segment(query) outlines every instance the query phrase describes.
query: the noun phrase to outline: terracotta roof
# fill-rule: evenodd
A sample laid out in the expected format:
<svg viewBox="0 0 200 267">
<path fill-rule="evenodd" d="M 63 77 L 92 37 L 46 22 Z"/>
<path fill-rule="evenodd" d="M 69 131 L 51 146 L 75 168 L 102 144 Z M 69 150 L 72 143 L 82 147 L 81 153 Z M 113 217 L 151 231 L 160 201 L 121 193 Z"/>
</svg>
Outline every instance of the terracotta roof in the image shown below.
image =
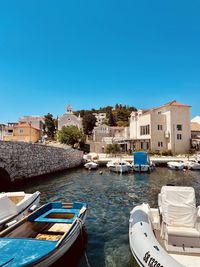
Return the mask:
<svg viewBox="0 0 200 267">
<path fill-rule="evenodd" d="M 190 126 L 191 131 L 200 131 L 200 124 L 193 122 L 192 123 L 191 121 Z"/>
<path fill-rule="evenodd" d="M 180 106 L 187 107 L 191 107 L 191 106 L 177 102 L 178 101 L 174 100 L 170 102 L 163 105 L 159 107 L 154 108 L 152 109 L 157 109 L 168 106 Z"/>
<path fill-rule="evenodd" d="M 33 129 L 40 131 L 39 129 L 35 128 L 29 124 L 27 123 L 22 123 L 24 122 L 20 123 L 14 126 L 14 128 L 24 128 L 31 127 Z"/>
<path fill-rule="evenodd" d="M 169 106 L 178 106 L 187 107 L 191 107 L 191 106 L 177 102 L 178 101 L 174 100 L 161 106 L 150 109 L 142 109 L 142 113 L 148 113 L 153 110 L 157 110 L 158 109 Z"/>
</svg>

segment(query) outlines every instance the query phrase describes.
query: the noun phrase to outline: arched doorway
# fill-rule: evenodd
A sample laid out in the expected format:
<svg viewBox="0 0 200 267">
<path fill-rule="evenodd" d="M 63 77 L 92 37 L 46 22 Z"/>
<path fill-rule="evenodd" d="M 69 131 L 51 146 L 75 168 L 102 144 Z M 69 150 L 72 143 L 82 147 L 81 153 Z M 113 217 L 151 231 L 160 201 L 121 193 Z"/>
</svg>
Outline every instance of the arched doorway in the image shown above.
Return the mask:
<svg viewBox="0 0 200 267">
<path fill-rule="evenodd" d="M 11 182 L 10 176 L 8 172 L 4 169 L 0 167 L 0 192 L 6 190 L 9 186 Z"/>
</svg>

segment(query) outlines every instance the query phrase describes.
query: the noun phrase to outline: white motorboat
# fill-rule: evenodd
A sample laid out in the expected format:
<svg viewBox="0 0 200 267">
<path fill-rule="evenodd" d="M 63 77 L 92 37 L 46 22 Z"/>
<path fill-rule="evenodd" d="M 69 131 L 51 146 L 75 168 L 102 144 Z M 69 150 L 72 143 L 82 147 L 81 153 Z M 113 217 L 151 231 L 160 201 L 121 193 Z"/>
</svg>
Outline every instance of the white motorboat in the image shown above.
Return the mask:
<svg viewBox="0 0 200 267">
<path fill-rule="evenodd" d="M 151 266 L 162 267 L 200 267 L 200 206 L 196 207 L 196 202 L 194 189 L 191 187 L 163 186 L 158 197 L 158 208 L 150 208 L 148 204 L 144 203 L 141 205 L 137 206 L 131 211 L 129 223 L 129 240 L 132 253 L 139 265 L 143 267 Z"/>
<path fill-rule="evenodd" d="M 0 193 L 0 231 L 12 224 L 23 218 L 24 216 L 28 214 L 28 212 L 32 211 L 38 207 L 40 199 L 40 193 L 41 192 L 37 191 L 35 193 L 29 194 L 31 193 L 19 192 L 10 192 Z"/>
<path fill-rule="evenodd" d="M 129 172 L 131 169 L 131 164 L 128 162 L 124 160 L 120 159 L 114 159 L 116 160 L 109 161 L 106 166 L 110 169 L 109 170 L 114 172 L 121 173 Z"/>
<path fill-rule="evenodd" d="M 151 171 L 154 167 L 154 166 L 152 162 L 150 162 L 149 156 L 147 152 L 143 152 L 139 151 L 140 152 L 134 152 L 133 155 L 133 159 L 132 166 L 134 171 L 139 172 L 146 172 Z"/>
<path fill-rule="evenodd" d="M 189 160 L 185 162 L 185 166 L 187 169 L 194 170 L 200 170 L 200 163 L 196 162 L 198 161 L 191 160 Z"/>
<path fill-rule="evenodd" d="M 85 168 L 90 170 L 93 169 L 97 169 L 98 165 L 98 164 L 92 161 L 90 161 L 84 164 L 84 166 Z"/>
<path fill-rule="evenodd" d="M 198 154 L 200 153 L 196 154 L 195 159 L 199 164 L 200 162 L 200 154 Z"/>
<path fill-rule="evenodd" d="M 168 163 L 167 161 L 167 165 L 170 169 L 177 170 L 183 170 L 185 166 L 184 162 L 169 161 Z"/>
</svg>

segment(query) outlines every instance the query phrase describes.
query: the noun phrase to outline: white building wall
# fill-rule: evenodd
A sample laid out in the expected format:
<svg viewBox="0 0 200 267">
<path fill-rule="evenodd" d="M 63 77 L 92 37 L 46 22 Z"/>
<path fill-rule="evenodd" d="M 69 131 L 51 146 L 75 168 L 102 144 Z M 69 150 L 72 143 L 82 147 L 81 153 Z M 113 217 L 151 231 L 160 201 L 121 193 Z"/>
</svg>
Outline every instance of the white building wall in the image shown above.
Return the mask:
<svg viewBox="0 0 200 267">
<path fill-rule="evenodd" d="M 171 148 L 173 152 L 178 153 L 188 153 L 190 146 L 191 133 L 190 128 L 190 112 L 188 107 L 174 106 L 172 107 L 171 108 Z M 177 128 L 177 127 L 178 124 L 182 125 L 182 129 L 180 132 Z M 181 134 L 182 138 L 183 139 L 179 140 L 177 138 L 177 134 Z"/>
<path fill-rule="evenodd" d="M 137 112 L 132 112 L 130 120 L 130 138 L 136 142 L 141 142 L 144 140 L 150 139 L 150 146 L 152 151 L 161 151 L 170 150 L 174 153 L 188 153 L 190 148 L 190 140 L 191 136 L 190 125 L 190 107 L 182 105 L 167 105 L 157 109 L 153 109 L 148 111 L 148 113 L 143 113 L 139 111 L 137 116 Z M 150 124 L 150 135 L 140 135 L 140 126 L 144 126 Z M 182 125 L 182 131 L 177 130 L 177 124 Z M 177 139 L 177 134 L 181 134 L 182 140 Z M 162 130 L 158 130 L 158 125 L 162 125 Z M 162 146 L 160 145 L 162 142 Z"/>
<path fill-rule="evenodd" d="M 154 151 L 160 151 L 167 150 L 167 139 L 165 138 L 165 134 L 167 129 L 166 120 L 166 115 L 158 112 L 158 110 L 153 110 L 151 113 L 151 150 Z M 158 129 L 158 125 L 162 128 L 163 129 Z"/>
</svg>

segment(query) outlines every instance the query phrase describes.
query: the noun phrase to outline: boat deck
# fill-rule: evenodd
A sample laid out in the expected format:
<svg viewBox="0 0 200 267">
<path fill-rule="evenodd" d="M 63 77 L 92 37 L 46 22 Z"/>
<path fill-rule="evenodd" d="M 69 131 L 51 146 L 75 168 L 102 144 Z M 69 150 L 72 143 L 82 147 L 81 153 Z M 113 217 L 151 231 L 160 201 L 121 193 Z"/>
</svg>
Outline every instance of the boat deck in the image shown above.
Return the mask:
<svg viewBox="0 0 200 267">
<path fill-rule="evenodd" d="M 165 248 L 164 241 L 160 236 L 160 230 L 154 230 L 154 233 L 157 240 L 164 250 L 172 257 L 178 262 L 181 264 L 185 263 L 184 264 L 184 266 L 189 267 L 200 267 L 200 253 L 188 253 L 183 251 L 181 252 L 168 252 Z"/>
</svg>

